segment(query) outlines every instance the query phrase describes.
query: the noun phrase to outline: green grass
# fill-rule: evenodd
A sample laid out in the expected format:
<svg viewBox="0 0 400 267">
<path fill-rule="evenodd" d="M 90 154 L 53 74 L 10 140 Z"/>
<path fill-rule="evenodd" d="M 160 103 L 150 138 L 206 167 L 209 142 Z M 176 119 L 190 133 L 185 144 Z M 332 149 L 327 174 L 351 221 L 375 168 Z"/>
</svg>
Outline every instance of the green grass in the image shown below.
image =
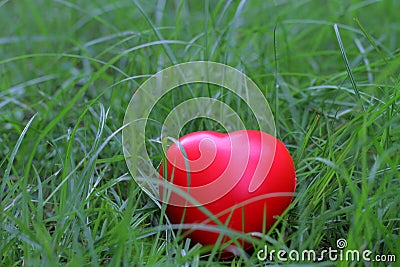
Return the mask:
<svg viewBox="0 0 400 267">
<path fill-rule="evenodd" d="M 369 249 L 374 254 L 396 254 L 397 260 L 392 266 L 399 266 L 400 190 L 400 26 L 398 1 L 215 1 L 127 1 L 0 0 L 0 156 L 0 266 L 95 266 L 99 265 L 128 266 L 146 265 L 151 266 L 203 265 L 216 266 L 265 265 L 256 258 L 256 252 L 267 244 L 272 249 L 320 250 L 327 247 L 336 248 L 336 239 L 346 238 L 349 249 Z M 248 255 L 223 261 L 219 259 L 217 251 L 196 245 L 170 229 L 179 227 L 168 224 L 164 205 L 161 210 L 144 194 L 131 177 L 123 157 L 121 131 L 125 110 L 136 88 L 151 75 L 171 65 L 192 60 L 207 60 L 221 62 L 244 71 L 265 93 L 275 117 L 278 137 L 287 145 L 295 161 L 298 181 L 294 202 L 267 235 L 251 239 L 255 247 Z M 160 122 L 171 109 L 190 96 L 177 93 L 166 97 L 153 115 L 151 138 L 157 138 Z M 189 95 L 203 96 L 216 95 L 245 117 L 249 115 L 241 103 L 221 89 L 211 87 L 195 89 Z M 184 133 L 203 129 L 220 129 L 218 125 L 206 120 L 197 120 L 185 126 Z M 160 161 L 159 146 L 149 141 L 149 151 L 155 163 Z M 323 265 L 349 265 L 345 262 L 322 262 Z M 249 118 L 246 127 L 256 127 Z M 389 264 L 371 262 L 372 266 Z"/>
</svg>

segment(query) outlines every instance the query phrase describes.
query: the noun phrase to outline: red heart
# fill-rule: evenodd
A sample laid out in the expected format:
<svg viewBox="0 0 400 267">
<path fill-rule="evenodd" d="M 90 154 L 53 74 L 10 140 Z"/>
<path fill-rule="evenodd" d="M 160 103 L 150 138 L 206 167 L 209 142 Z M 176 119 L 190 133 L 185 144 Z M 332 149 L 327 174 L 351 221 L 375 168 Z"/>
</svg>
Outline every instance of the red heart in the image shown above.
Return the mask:
<svg viewBox="0 0 400 267">
<path fill-rule="evenodd" d="M 161 165 L 160 174 L 167 177 L 175 189 L 166 193 L 168 187 L 160 186 L 160 195 L 168 205 L 166 211 L 169 220 L 174 224 L 195 224 L 216 225 L 208 215 L 198 208 L 199 204 L 210 211 L 214 215 L 224 224 L 228 221 L 228 228 L 242 233 L 262 232 L 264 223 L 267 231 L 275 221 L 274 216 L 281 214 L 291 203 L 296 184 L 295 169 L 293 161 L 284 144 L 272 136 L 263 132 L 252 130 L 241 130 L 225 134 L 209 131 L 195 132 L 182 137 L 168 149 L 167 154 L 168 163 L 166 171 Z M 219 233 L 214 231 L 200 230 L 194 228 L 185 230 L 191 239 L 204 245 L 214 245 L 217 241 Z M 191 201 L 181 193 L 190 195 L 195 201 Z M 229 241 L 229 237 L 225 236 L 222 240 L 222 243 Z M 245 249 L 249 248 L 250 244 L 243 244 Z"/>
</svg>

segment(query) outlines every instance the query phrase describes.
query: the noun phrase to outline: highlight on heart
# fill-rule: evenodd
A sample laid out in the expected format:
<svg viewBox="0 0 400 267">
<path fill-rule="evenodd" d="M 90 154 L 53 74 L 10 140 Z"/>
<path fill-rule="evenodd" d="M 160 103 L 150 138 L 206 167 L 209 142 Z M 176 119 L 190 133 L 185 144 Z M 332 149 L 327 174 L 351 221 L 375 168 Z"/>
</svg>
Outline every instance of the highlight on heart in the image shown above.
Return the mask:
<svg viewBox="0 0 400 267">
<path fill-rule="evenodd" d="M 265 133 L 252 130 L 241 130 L 225 134 L 209 131 L 199 131 L 183 136 L 169 148 L 166 156 L 167 164 L 161 165 L 160 174 L 161 178 L 167 178 L 169 182 L 173 183 L 174 189 L 180 189 L 179 193 L 174 190 L 169 190 L 161 185 L 159 189 L 161 199 L 171 205 L 189 207 L 203 205 L 216 201 L 223 197 L 238 185 L 242 187 L 240 194 L 247 198 L 265 183 L 273 183 L 272 179 L 266 181 L 275 157 L 276 139 Z M 190 195 L 196 202 L 187 201 L 186 195 Z M 291 191 L 293 186 L 284 189 Z"/>
</svg>

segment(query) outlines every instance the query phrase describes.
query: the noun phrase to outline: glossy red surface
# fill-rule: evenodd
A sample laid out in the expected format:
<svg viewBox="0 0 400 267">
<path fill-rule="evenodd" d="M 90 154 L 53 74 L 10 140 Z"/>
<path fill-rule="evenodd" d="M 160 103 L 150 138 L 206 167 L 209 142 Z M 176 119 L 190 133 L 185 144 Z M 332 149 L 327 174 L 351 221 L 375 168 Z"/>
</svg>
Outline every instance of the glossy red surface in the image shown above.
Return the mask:
<svg viewBox="0 0 400 267">
<path fill-rule="evenodd" d="M 198 223 L 215 226 L 216 224 L 210 217 L 199 208 L 198 204 L 207 209 L 225 225 L 228 219 L 228 228 L 243 233 L 262 232 L 264 223 L 267 231 L 275 221 L 274 216 L 281 214 L 291 203 L 296 184 L 295 166 L 291 157 L 284 144 L 271 135 L 253 130 L 241 130 L 226 134 L 209 131 L 195 132 L 184 136 L 178 140 L 180 145 L 174 144 L 167 150 L 168 165 L 167 172 L 169 181 L 195 199 L 196 203 L 174 192 L 170 194 L 168 199 L 164 199 L 168 204 L 166 212 L 170 221 L 174 224 L 189 224 Z M 207 245 L 214 245 L 220 233 L 216 231 L 207 231 L 198 226 L 185 230 L 192 241 Z M 225 243 L 231 239 L 226 234 L 221 243 Z M 160 195 L 165 198 L 166 194 L 160 186 Z M 160 175 L 164 174 L 164 166 L 160 167 Z M 246 250 L 251 244 L 241 244 Z"/>
</svg>

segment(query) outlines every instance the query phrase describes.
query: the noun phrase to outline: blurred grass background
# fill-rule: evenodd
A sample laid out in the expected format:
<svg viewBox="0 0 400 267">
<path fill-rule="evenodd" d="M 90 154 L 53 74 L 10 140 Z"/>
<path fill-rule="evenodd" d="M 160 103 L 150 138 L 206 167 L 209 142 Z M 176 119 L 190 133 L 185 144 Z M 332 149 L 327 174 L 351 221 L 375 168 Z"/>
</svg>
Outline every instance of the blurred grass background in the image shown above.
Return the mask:
<svg viewBox="0 0 400 267">
<path fill-rule="evenodd" d="M 123 157 L 120 129 L 126 107 L 136 88 L 152 74 L 174 64 L 195 60 L 208 60 L 224 63 L 243 71 L 263 90 L 274 114 L 279 137 L 289 148 L 297 167 L 298 185 L 294 203 L 263 240 L 254 239 L 254 252 L 268 244 L 271 249 L 321 249 L 325 247 L 336 247 L 337 238 L 346 238 L 349 249 L 369 249 L 375 254 L 395 254 L 399 261 L 399 161 L 400 128 L 399 121 L 400 20 L 398 16 L 400 1 L 282 1 L 182 1 L 127 1 L 2 0 L 0 6 L 0 250 L 2 266 L 10 266 L 157 265 L 161 266 L 190 265 L 265 265 L 250 251 L 248 256 L 221 261 L 217 254 L 207 257 L 212 249 L 192 246 L 182 237 L 171 236 L 163 214 L 131 179 Z M 210 122 L 188 124 L 186 132 L 217 127 Z M 163 101 L 173 109 L 177 98 L 173 96 Z M 348 262 L 326 262 L 320 264 L 347 266 Z M 162 110 L 155 113 L 154 119 L 163 118 Z M 156 160 L 157 148 L 149 148 Z"/>
</svg>

